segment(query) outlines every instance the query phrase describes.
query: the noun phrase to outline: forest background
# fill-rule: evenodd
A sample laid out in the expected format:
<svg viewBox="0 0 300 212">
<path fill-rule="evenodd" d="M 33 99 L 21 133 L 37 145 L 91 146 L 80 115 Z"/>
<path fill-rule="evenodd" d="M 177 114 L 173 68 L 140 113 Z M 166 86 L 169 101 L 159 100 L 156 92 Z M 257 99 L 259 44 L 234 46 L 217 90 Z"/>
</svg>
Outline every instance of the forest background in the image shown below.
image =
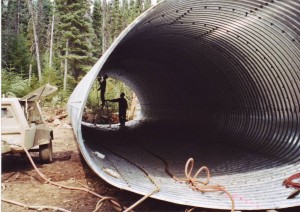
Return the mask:
<svg viewBox="0 0 300 212">
<path fill-rule="evenodd" d="M 58 87 L 58 91 L 48 99 L 48 104 L 55 106 L 64 106 L 73 90 L 77 84 L 103 54 L 117 37 L 132 21 L 157 1 L 149 0 L 53 0 L 1 0 L 1 38 L 2 42 L 1 49 L 1 88 L 2 96 L 6 96 L 21 97 L 34 90 L 44 84 L 48 83 Z M 116 98 L 120 91 L 127 93 L 131 96 L 130 89 L 116 79 L 109 79 L 108 88 L 109 91 L 108 98 Z M 99 102 L 99 95 L 97 89 L 99 86 L 96 81 L 89 97 L 88 106 L 95 107 Z"/>
</svg>

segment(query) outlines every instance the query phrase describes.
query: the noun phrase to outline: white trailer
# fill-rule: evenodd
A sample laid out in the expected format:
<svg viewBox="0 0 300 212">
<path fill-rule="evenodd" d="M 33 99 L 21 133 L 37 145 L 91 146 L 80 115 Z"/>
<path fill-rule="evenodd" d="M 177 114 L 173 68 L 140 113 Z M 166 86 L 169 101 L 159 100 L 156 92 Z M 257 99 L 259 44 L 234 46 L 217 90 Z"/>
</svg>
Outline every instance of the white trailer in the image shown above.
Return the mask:
<svg viewBox="0 0 300 212">
<path fill-rule="evenodd" d="M 1 154 L 18 153 L 22 153 L 24 148 L 31 151 L 39 151 L 39 156 L 42 161 L 48 163 L 52 161 L 52 147 L 53 133 L 52 129 L 47 126 L 42 116 L 41 108 L 39 104 L 42 98 L 56 91 L 57 87 L 47 84 L 30 93 L 21 99 L 17 98 L 1 98 Z"/>
</svg>

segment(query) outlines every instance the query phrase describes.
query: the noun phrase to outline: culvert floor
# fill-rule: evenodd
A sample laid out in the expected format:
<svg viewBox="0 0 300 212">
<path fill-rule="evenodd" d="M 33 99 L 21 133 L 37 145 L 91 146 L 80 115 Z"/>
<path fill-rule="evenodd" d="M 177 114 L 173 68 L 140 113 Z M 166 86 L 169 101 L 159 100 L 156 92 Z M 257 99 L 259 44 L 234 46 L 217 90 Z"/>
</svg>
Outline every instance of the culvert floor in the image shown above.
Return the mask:
<svg viewBox="0 0 300 212">
<path fill-rule="evenodd" d="M 281 185 L 283 180 L 300 170 L 300 162 L 292 163 L 282 159 L 268 156 L 218 141 L 202 141 L 188 137 L 180 136 L 174 137 L 172 133 L 162 135 L 158 133 L 146 134 L 134 133 L 130 129 L 120 130 L 115 126 L 102 129 L 96 126 L 85 124 L 93 133 L 85 138 L 85 145 L 91 157 L 91 162 L 95 164 L 98 170 L 99 176 L 111 184 L 123 189 L 144 195 L 148 194 L 157 189 L 151 178 L 160 186 L 160 191 L 150 197 L 178 204 L 208 208 L 231 209 L 231 202 L 228 196 L 223 192 L 206 192 L 204 193 L 192 190 L 188 184 L 175 181 L 166 171 L 166 163 L 170 173 L 179 178 L 184 178 L 184 169 L 186 161 L 190 158 L 194 158 L 195 162 L 193 174 L 202 166 L 207 166 L 210 170 L 211 176 L 210 185 L 218 184 L 224 186 L 229 193 L 234 197 L 236 210 L 274 209 L 291 207 L 300 205 L 300 195 L 293 199 L 286 199 L 294 190 L 290 188 L 288 189 Z M 97 157 L 96 152 L 106 155 L 104 159 Z M 204 175 L 201 175 L 201 179 L 205 180 Z"/>
</svg>

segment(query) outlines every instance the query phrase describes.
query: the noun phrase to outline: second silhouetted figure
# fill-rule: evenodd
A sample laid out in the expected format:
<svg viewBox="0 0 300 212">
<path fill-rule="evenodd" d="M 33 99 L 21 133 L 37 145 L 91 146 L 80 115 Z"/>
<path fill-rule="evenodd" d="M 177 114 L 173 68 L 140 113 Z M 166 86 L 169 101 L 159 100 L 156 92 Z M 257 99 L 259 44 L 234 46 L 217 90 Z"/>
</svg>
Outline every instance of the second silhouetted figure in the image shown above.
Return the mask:
<svg viewBox="0 0 300 212">
<path fill-rule="evenodd" d="M 106 79 L 109 77 L 105 74 L 102 78 L 98 78 L 99 84 L 100 82 L 100 88 L 97 90 L 101 90 L 100 91 L 101 104 L 102 108 L 103 108 L 105 104 L 105 100 L 106 84 Z"/>
<path fill-rule="evenodd" d="M 113 102 L 118 102 L 119 106 L 119 118 L 120 126 L 125 126 L 126 118 L 126 111 L 128 107 L 127 100 L 123 97 L 125 97 L 125 93 L 122 92 L 120 95 L 120 98 L 109 100 L 106 101 Z"/>
</svg>

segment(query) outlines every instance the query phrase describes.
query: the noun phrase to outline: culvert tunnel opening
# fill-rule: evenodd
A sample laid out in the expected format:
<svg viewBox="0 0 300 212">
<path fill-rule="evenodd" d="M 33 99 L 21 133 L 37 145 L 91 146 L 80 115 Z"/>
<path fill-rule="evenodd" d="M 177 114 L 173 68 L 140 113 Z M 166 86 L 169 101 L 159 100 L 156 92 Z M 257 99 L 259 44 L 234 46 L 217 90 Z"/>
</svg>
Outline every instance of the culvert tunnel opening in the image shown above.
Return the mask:
<svg viewBox="0 0 300 212">
<path fill-rule="evenodd" d="M 101 177 L 117 187 L 142 194 L 148 193 L 153 186 L 137 166 L 144 167 L 162 186 L 162 190 L 151 197 L 176 203 L 210 208 L 229 209 L 230 205 L 226 197 L 215 194 L 197 194 L 184 185 L 175 184 L 165 170 L 165 161 L 174 176 L 183 177 L 185 161 L 190 157 L 194 157 L 196 163 L 195 167 L 206 165 L 210 168 L 213 177 L 212 183 L 223 185 L 236 196 L 236 209 L 246 210 L 280 208 L 299 206 L 299 197 L 293 200 L 285 200 L 291 192 L 282 186 L 282 180 L 300 170 L 299 108 L 300 102 L 300 81 L 299 22 L 294 18 L 299 16 L 299 3 L 278 1 L 272 1 L 266 6 L 260 7 L 261 1 L 200 1 L 196 0 L 178 1 L 165 0 L 158 6 L 137 20 L 112 46 L 108 52 L 98 62 L 75 92 L 70 101 L 69 112 L 75 114 L 72 122 L 78 137 L 79 146 L 90 167 Z M 136 93 L 140 101 L 143 117 L 138 124 L 125 130 L 118 129 L 106 131 L 82 125 L 78 127 L 76 117 L 82 109 L 76 96 L 85 96 L 80 92 L 90 92 L 84 86 L 91 84 L 98 72 L 118 77 L 128 84 Z M 106 173 L 107 168 L 120 175 L 118 178 Z M 99 158 L 95 152 L 105 155 L 104 159 Z"/>
<path fill-rule="evenodd" d="M 96 126 L 96 127 L 109 130 L 111 127 L 116 128 L 120 123 L 120 111 L 119 102 L 118 102 L 123 94 L 126 101 L 126 119 L 127 125 L 133 126 L 143 118 L 141 112 L 141 106 L 138 98 L 134 91 L 123 81 L 119 78 L 115 76 L 110 75 L 109 77 L 106 73 L 97 76 L 97 80 L 95 80 L 89 93 L 85 107 L 82 117 L 82 123 L 86 126 Z"/>
<path fill-rule="evenodd" d="M 142 117 L 134 127 L 129 124 L 126 129 L 103 130 L 95 128 L 83 127 L 83 138 L 89 148 L 102 153 L 118 155 L 132 160 L 149 170 L 153 170 L 152 175 L 168 177 L 163 168 L 164 164 L 159 158 L 163 158 L 169 165 L 170 172 L 180 177 L 184 176 L 184 165 L 188 158 L 194 158 L 197 166 L 207 165 L 214 176 L 223 176 L 256 171 L 287 165 L 297 162 L 299 158 L 287 158 L 283 151 L 271 143 L 273 139 L 278 141 L 293 134 L 287 133 L 274 138 L 274 126 L 278 131 L 285 125 L 279 120 L 268 120 L 272 115 L 265 111 L 259 106 L 263 98 L 257 94 L 259 88 L 244 71 L 243 66 L 233 77 L 224 71 L 224 67 L 233 67 L 230 60 L 228 64 L 224 62 L 222 67 L 204 54 L 176 45 L 154 45 L 150 41 L 150 45 L 142 45 L 150 54 L 126 54 L 127 50 L 118 49 L 118 54 L 112 54 L 111 59 L 103 68 L 103 72 L 120 78 L 136 91 L 140 101 Z M 136 45 L 127 47 L 134 52 L 142 52 Z M 159 167 L 161 171 L 153 171 Z M 152 52 L 157 52 L 153 56 Z"/>
</svg>

